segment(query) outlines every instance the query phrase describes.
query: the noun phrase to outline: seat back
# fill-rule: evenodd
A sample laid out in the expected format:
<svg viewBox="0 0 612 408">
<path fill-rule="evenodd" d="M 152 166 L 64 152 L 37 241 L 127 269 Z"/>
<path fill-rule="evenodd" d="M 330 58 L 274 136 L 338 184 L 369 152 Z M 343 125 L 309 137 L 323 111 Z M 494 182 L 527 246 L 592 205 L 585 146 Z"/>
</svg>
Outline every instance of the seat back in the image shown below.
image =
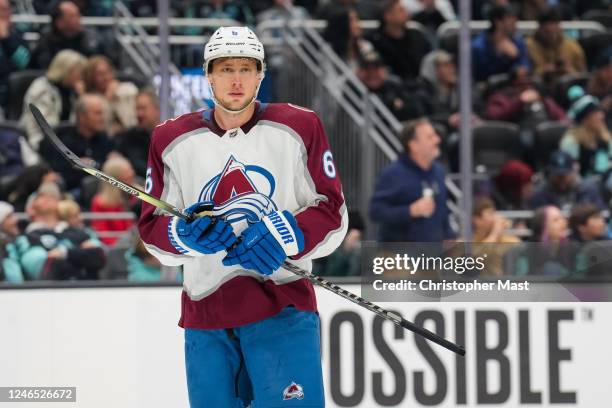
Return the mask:
<svg viewBox="0 0 612 408">
<path fill-rule="evenodd" d="M 554 121 L 547 121 L 537 125 L 534 134 L 534 149 L 536 152 L 536 167 L 539 169 L 544 169 L 550 156 L 554 151 L 559 149 L 559 145 L 562 138 L 568 128 L 568 126 L 560 122 Z"/>
<path fill-rule="evenodd" d="M 485 121 L 473 128 L 473 158 L 475 166 L 484 166 L 487 173 L 492 174 L 496 173 L 507 160 L 516 158 L 517 159 L 521 157 L 520 146 L 520 134 L 519 127 L 515 124 L 507 122 L 495 121 Z"/>
</svg>

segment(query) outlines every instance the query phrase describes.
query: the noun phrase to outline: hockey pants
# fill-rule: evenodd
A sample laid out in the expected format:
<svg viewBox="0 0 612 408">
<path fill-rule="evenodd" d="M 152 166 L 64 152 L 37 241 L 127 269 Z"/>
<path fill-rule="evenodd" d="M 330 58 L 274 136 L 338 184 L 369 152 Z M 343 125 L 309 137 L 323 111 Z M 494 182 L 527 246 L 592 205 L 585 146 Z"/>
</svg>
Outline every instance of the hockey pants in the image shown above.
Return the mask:
<svg viewBox="0 0 612 408">
<path fill-rule="evenodd" d="M 266 408 L 299 407 L 319 408 L 324 407 L 324 399 L 320 347 L 319 317 L 316 313 L 300 311 L 288 306 L 277 315 L 267 319 L 230 330 L 223 329 L 217 330 L 185 329 L 185 357 L 190 408 Z"/>
</svg>

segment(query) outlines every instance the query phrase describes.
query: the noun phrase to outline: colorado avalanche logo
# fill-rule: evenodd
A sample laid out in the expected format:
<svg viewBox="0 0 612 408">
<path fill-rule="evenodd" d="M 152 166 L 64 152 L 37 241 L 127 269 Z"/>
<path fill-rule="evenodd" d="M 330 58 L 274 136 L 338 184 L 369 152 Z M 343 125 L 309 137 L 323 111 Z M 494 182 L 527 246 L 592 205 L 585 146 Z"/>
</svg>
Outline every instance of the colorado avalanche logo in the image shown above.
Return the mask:
<svg viewBox="0 0 612 408">
<path fill-rule="evenodd" d="M 298 399 L 300 400 L 304 398 L 304 396 L 303 387 L 299 384 L 294 383 L 296 382 L 292 382 L 289 386 L 284 389 L 283 394 L 283 400 Z"/>
<path fill-rule="evenodd" d="M 244 220 L 250 224 L 256 223 L 265 215 L 277 210 L 277 206 L 271 199 L 275 189 L 275 179 L 269 171 L 259 166 L 251 165 L 245 165 L 231 156 L 225 165 L 223 171 L 208 182 L 200 192 L 199 201 L 212 201 L 215 205 L 215 212 L 231 223 Z"/>
</svg>

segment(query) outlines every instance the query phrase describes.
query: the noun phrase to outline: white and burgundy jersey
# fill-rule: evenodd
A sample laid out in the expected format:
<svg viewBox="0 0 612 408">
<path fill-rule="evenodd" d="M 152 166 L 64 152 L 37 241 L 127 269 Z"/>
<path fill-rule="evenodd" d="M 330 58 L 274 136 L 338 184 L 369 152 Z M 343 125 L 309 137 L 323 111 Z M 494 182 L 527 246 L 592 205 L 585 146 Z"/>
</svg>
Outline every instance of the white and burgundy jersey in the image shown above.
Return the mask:
<svg viewBox="0 0 612 408">
<path fill-rule="evenodd" d="M 163 123 L 154 130 L 150 147 L 146 185 L 146 192 L 179 208 L 184 208 L 201 201 L 213 201 L 214 214 L 230 222 L 236 234 L 274 210 L 288 210 L 294 214 L 305 238 L 305 250 L 288 260 L 307 271 L 312 269 L 312 259 L 328 255 L 341 244 L 347 229 L 347 213 L 340 182 L 322 124 L 314 112 L 289 104 L 258 104 L 251 120 L 238 129 L 222 130 L 214 119 L 214 110 L 189 113 Z M 183 265 L 184 275 L 181 327 L 214 329 L 236 327 L 272 316 L 288 305 L 293 305 L 301 310 L 316 311 L 316 301 L 311 283 L 282 268 L 267 277 L 238 265 L 226 267 L 221 263 L 226 251 L 211 255 L 204 255 L 186 248 L 175 233 L 172 218 L 144 202 L 139 227 L 140 234 L 148 250 L 165 265 Z"/>
</svg>

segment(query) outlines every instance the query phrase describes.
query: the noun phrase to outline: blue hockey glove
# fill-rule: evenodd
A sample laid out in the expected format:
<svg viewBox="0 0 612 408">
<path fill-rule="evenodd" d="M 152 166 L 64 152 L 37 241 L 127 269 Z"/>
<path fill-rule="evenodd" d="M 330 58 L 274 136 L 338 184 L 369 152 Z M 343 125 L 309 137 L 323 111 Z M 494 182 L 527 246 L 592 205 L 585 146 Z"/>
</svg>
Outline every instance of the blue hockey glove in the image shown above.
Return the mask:
<svg viewBox="0 0 612 408">
<path fill-rule="evenodd" d="M 214 218 L 210 216 L 202 216 L 190 221 L 175 216 L 173 220 L 169 225 L 169 238 L 174 247 L 181 253 L 188 253 L 192 250 L 202 254 L 212 254 L 228 248 L 234 244 L 237 239 L 230 224 L 219 218 Z M 208 202 L 200 202 L 189 207 L 184 211 L 189 215 L 196 214 L 203 211 L 212 209 L 212 203 Z"/>
<path fill-rule="evenodd" d="M 223 264 L 227 266 L 239 264 L 245 268 L 255 270 L 261 274 L 268 275 L 279 269 L 288 256 L 296 255 L 304 249 L 304 236 L 291 212 L 285 210 L 281 213 L 274 212 L 262 218 L 262 220 L 244 230 L 236 246 L 229 251 L 227 256 L 223 260 Z"/>
</svg>

